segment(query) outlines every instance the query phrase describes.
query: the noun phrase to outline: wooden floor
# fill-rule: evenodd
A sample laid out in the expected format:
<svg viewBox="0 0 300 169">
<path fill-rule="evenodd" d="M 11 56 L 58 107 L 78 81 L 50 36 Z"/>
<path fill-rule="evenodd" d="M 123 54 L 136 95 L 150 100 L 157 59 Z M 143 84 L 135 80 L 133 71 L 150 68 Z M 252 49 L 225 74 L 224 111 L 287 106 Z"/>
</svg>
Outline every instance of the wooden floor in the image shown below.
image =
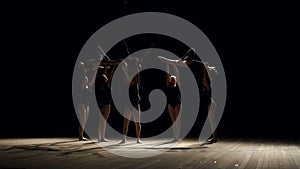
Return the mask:
<svg viewBox="0 0 300 169">
<path fill-rule="evenodd" d="M 47 168 L 51 169 L 58 168 L 82 169 L 105 168 L 114 168 L 119 169 L 123 168 L 130 169 L 148 168 L 177 169 L 203 168 L 207 169 L 224 168 L 232 169 L 237 168 L 262 169 L 300 169 L 300 141 L 270 140 L 236 139 L 223 139 L 214 144 L 202 144 L 194 140 L 186 140 L 166 152 L 156 156 L 145 158 L 128 158 L 119 156 L 111 153 L 98 146 L 91 141 L 84 142 L 80 142 L 73 138 L 33 138 L 31 139 L 0 139 L 0 169 L 5 168 Z M 145 145 L 157 146 L 157 150 L 162 150 L 171 145 L 158 146 L 158 142 L 162 142 L 165 140 L 144 140 L 144 144 L 142 145 L 128 143 L 127 145 L 119 146 L 120 151 L 125 150 L 130 145 L 134 145 L 136 150 L 146 152 L 150 150 Z M 113 144 L 121 140 L 111 140 L 109 144 Z M 118 150 L 118 147 L 113 147 Z"/>
</svg>

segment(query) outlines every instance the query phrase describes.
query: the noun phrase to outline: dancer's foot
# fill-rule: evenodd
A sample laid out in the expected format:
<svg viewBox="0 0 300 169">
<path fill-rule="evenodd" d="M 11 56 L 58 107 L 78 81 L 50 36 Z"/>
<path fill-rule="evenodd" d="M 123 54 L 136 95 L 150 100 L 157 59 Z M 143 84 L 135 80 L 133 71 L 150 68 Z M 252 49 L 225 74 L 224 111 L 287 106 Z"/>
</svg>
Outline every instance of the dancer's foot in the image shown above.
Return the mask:
<svg viewBox="0 0 300 169">
<path fill-rule="evenodd" d="M 171 142 L 178 142 L 179 140 L 179 138 L 173 138 Z"/>
<path fill-rule="evenodd" d="M 87 138 L 83 137 L 79 137 L 79 141 L 87 141 Z"/>
<path fill-rule="evenodd" d="M 211 138 L 207 140 L 207 142 L 212 143 L 216 143 L 217 142 L 217 138 Z"/>
<path fill-rule="evenodd" d="M 137 139 L 137 143 L 140 144 L 144 143 L 142 142 L 141 139 Z"/>
<path fill-rule="evenodd" d="M 105 138 L 101 138 L 103 139 L 98 139 L 98 142 L 108 142 L 111 141 Z"/>
<path fill-rule="evenodd" d="M 127 142 L 125 138 L 123 138 L 119 144 L 125 144 Z"/>
</svg>

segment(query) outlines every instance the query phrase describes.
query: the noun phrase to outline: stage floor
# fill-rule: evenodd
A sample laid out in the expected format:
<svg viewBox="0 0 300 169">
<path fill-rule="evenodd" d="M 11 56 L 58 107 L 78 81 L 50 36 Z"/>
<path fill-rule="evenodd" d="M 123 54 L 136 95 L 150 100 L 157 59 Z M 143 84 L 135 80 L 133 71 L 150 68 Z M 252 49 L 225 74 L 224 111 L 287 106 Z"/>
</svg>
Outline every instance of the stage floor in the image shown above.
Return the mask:
<svg viewBox="0 0 300 169">
<path fill-rule="evenodd" d="M 98 168 L 121 168 L 131 169 L 146 168 L 180 169 L 193 168 L 226 168 L 230 169 L 239 168 L 243 168 L 256 169 L 254 168 L 267 169 L 283 168 L 288 169 L 300 169 L 300 142 L 289 140 L 274 140 L 266 139 L 262 140 L 256 139 L 222 139 L 218 142 L 214 144 L 207 144 L 190 139 L 182 141 L 181 143 L 176 145 L 165 140 L 150 140 L 144 139 L 144 144 L 135 144 L 133 139 L 124 145 L 117 144 L 121 140 L 114 139 L 107 143 L 101 143 L 102 148 L 92 141 L 80 142 L 73 138 L 22 138 L 20 139 L 0 139 L 0 169 L 5 168 L 52 168 L 69 168 L 74 169 L 78 168 L 82 169 L 85 168 L 89 169 Z M 143 152 L 162 151 L 160 155 L 144 158 L 129 158 L 116 155 L 105 150 L 105 148 L 119 152 L 133 150 L 133 155 L 137 152 Z"/>
</svg>

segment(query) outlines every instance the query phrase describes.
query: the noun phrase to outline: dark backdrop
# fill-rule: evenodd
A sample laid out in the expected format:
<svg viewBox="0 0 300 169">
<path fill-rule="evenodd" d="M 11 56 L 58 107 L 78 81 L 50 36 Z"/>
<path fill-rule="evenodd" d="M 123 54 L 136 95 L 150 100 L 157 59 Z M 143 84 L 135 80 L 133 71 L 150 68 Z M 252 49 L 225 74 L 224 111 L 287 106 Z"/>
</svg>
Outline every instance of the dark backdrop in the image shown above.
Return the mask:
<svg viewBox="0 0 300 169">
<path fill-rule="evenodd" d="M 297 23 L 299 16 L 292 4 L 250 2 L 214 3 L 193 3 L 185 1 L 164 3 L 152 1 L 134 2 L 129 0 L 125 1 L 91 3 L 31 2 L 17 2 L 3 5 L 1 30 L 1 101 L 1 110 L 0 137 L 43 137 L 66 136 L 77 136 L 78 122 L 73 108 L 71 87 L 74 64 L 83 45 L 93 33 L 107 23 L 122 16 L 138 12 L 151 11 L 170 13 L 186 19 L 200 28 L 212 42 L 222 60 L 226 75 L 228 88 L 227 102 L 224 113 L 218 129 L 221 136 L 272 137 L 299 137 L 298 125 L 299 121 L 297 117 L 298 111 L 298 72 L 297 51 L 299 47 L 299 27 Z M 196 125 L 190 135 L 197 135 L 198 129 Z M 136 44 L 128 43 L 130 49 L 134 48 Z M 166 50 L 173 47 L 165 45 Z M 166 123 L 170 123 L 168 118 Z"/>
</svg>

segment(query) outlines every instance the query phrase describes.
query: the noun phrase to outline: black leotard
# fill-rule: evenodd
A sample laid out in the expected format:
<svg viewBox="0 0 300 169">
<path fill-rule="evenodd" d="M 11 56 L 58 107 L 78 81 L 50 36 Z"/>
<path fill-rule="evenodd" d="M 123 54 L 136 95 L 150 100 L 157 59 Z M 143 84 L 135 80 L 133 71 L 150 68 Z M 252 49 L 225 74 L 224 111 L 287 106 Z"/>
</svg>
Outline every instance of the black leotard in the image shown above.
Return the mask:
<svg viewBox="0 0 300 169">
<path fill-rule="evenodd" d="M 168 86 L 167 89 L 167 103 L 173 107 L 174 108 L 177 106 L 175 105 L 181 104 L 181 95 L 180 90 L 177 84 L 175 87 L 171 86 Z"/>
<path fill-rule="evenodd" d="M 105 86 L 103 90 L 99 90 L 99 93 L 96 95 L 97 99 L 96 97 L 98 105 L 101 108 L 109 104 L 111 104 L 111 88 L 107 86 Z"/>
<path fill-rule="evenodd" d="M 96 85 L 97 83 L 96 91 L 95 89 L 96 94 L 96 98 L 99 108 L 101 108 L 111 103 L 111 89 L 108 85 L 106 81 L 105 75 L 103 74 L 102 74 L 95 80 L 97 80 Z"/>
</svg>

